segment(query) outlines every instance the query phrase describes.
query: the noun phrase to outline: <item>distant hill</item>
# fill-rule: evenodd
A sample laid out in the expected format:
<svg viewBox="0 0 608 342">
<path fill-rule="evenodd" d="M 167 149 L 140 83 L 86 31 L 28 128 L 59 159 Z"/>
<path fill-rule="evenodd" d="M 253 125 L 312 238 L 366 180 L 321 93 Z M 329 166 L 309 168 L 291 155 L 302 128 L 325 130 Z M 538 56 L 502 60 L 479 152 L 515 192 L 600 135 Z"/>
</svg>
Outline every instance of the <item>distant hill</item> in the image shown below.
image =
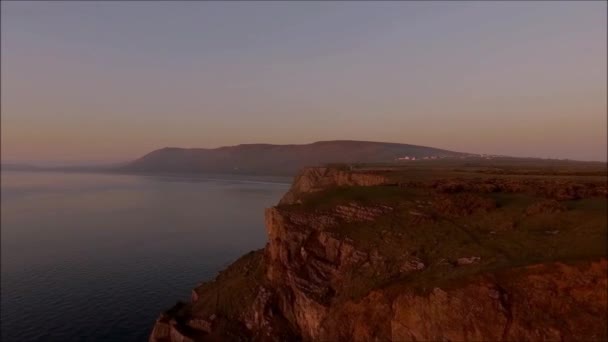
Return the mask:
<svg viewBox="0 0 608 342">
<path fill-rule="evenodd" d="M 0 166 L 1 170 L 8 171 L 33 171 L 41 169 L 39 167 L 27 164 L 13 163 L 2 163 Z"/>
<path fill-rule="evenodd" d="M 406 144 L 377 142 L 339 140 L 341 141 L 322 141 L 309 144 L 295 145 L 247 144 L 210 149 L 196 148 L 187 149 L 183 148 L 165 148 L 154 151 L 138 159 L 119 168 L 121 171 L 136 172 L 206 173 L 230 173 L 253 174 L 282 175 L 294 175 L 301 167 L 322 165 L 328 163 L 374 163 L 391 162 L 400 157 L 414 157 L 418 159 L 424 157 L 456 157 L 468 154 L 429 147 Z"/>
</svg>

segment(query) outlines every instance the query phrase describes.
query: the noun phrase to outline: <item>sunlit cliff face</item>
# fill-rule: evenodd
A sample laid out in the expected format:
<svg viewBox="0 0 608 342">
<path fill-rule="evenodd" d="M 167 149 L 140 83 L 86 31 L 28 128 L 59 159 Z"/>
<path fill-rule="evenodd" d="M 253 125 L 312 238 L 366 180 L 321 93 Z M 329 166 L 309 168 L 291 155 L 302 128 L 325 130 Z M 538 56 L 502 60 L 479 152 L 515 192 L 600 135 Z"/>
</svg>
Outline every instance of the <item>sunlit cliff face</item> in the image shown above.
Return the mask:
<svg viewBox="0 0 608 342">
<path fill-rule="evenodd" d="M 30 3 L 2 2 L 2 160 L 31 161 L 126 161 L 163 146 L 214 147 L 244 143 L 307 143 L 319 140 L 345 139 L 402 142 L 469 152 L 592 160 L 606 160 L 606 2 L 518 3 L 242 3 Z"/>
</svg>

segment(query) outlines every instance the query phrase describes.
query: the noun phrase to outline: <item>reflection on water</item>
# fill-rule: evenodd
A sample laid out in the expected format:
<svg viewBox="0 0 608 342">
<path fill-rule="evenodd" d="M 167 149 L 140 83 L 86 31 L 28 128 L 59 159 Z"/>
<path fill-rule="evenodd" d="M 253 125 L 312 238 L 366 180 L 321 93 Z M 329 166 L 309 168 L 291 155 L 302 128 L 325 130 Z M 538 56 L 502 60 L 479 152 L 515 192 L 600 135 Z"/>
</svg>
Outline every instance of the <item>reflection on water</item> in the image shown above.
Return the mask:
<svg viewBox="0 0 608 342">
<path fill-rule="evenodd" d="M 145 341 L 154 320 L 160 311 L 167 308 L 180 298 L 186 299 L 189 292 L 199 281 L 208 279 L 238 256 L 250 250 L 263 247 L 266 238 L 263 223 L 263 208 L 274 205 L 288 188 L 285 179 L 237 179 L 233 177 L 181 177 L 3 171 L 1 213 L 2 293 L 2 341 L 44 340 L 63 341 Z"/>
</svg>

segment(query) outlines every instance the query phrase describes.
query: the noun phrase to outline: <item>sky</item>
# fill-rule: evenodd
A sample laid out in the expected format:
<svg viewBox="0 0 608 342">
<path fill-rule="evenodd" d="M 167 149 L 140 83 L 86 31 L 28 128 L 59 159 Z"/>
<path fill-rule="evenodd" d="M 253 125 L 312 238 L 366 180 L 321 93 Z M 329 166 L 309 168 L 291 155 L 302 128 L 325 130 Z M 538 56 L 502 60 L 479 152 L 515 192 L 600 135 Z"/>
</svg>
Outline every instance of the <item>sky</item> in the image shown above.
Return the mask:
<svg viewBox="0 0 608 342">
<path fill-rule="evenodd" d="M 301 143 L 341 139 L 398 142 L 443 148 L 463 152 L 587 160 L 607 160 L 607 3 L 603 1 L 411 2 L 286 2 L 40 1 L 29 2 L 1 1 L 1 149 L 3 162 L 75 163 L 127 161 L 161 147 L 215 147 L 245 143 Z"/>
</svg>

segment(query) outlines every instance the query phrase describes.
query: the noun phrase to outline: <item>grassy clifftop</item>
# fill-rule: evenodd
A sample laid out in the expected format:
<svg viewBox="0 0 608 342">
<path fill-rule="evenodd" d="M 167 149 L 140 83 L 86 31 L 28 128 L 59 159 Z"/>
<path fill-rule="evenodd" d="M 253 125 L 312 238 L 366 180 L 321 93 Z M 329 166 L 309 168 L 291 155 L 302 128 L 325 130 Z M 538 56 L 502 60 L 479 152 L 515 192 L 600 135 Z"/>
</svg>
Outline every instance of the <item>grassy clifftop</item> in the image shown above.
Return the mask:
<svg viewBox="0 0 608 342">
<path fill-rule="evenodd" d="M 608 230 L 605 169 L 602 164 L 570 164 L 561 168 L 545 164 L 527 165 L 523 168 L 507 164 L 499 167 L 488 165 L 453 165 L 429 162 L 427 169 L 415 164 L 390 168 L 369 166 L 343 172 L 380 175 L 385 179 L 381 184 L 366 186 L 350 186 L 330 185 L 322 190 L 299 193 L 293 203 L 278 206 L 288 212 L 333 216 L 338 220 L 326 230 L 344 239 L 352 240 L 357 248 L 368 253 L 374 253 L 383 260 L 381 273 L 376 269 L 358 268 L 356 278 L 364 285 L 353 283 L 353 293 L 347 295 L 364 294 L 373 287 L 401 282 L 427 291 L 436 285 L 449 283 L 460 277 L 501 269 L 537 263 L 598 258 L 606 255 Z M 408 263 L 421 272 L 403 272 Z M 369 217 L 360 214 L 371 211 Z"/>
<path fill-rule="evenodd" d="M 265 250 L 250 253 L 238 260 L 212 282 L 206 282 L 193 291 L 193 302 L 179 304 L 158 319 L 150 341 L 214 340 L 231 341 L 333 340 L 540 340 L 547 339 L 600 340 L 608 337 L 608 328 L 605 323 L 606 256 L 608 252 L 607 183 L 604 164 L 538 165 L 527 164 L 495 165 L 482 161 L 474 165 L 434 162 L 404 165 L 352 165 L 306 169 L 296 178 L 292 187 L 278 205 L 265 211 L 269 239 Z"/>
</svg>

